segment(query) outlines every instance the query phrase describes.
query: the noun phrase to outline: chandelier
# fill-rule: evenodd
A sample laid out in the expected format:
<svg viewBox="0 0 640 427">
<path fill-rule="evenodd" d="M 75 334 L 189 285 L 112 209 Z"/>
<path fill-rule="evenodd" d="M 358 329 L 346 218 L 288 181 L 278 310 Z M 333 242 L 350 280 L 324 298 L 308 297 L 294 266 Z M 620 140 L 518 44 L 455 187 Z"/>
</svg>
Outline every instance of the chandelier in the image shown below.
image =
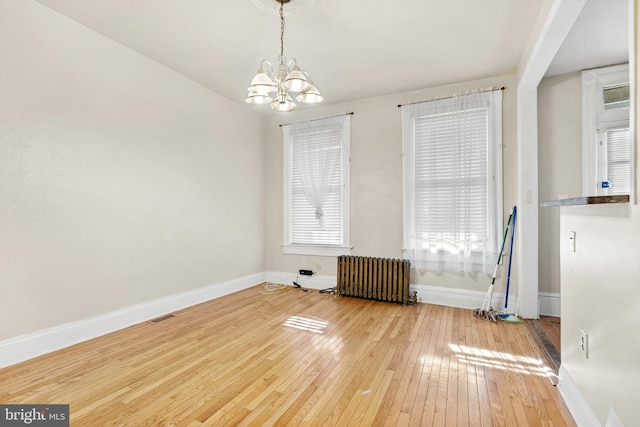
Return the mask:
<svg viewBox="0 0 640 427">
<path fill-rule="evenodd" d="M 270 103 L 272 108 L 277 111 L 286 112 L 295 110 L 297 106 L 289 92 L 297 93 L 296 100 L 303 103 L 320 103 L 323 98 L 311 80 L 309 74 L 300 69 L 294 57 L 289 62 L 284 55 L 284 36 L 285 22 L 283 10 L 284 3 L 288 3 L 291 0 L 274 0 L 280 3 L 279 12 L 281 25 L 280 38 L 280 54 L 278 58 L 279 64 L 276 72 L 270 62 L 264 59 L 260 63 L 258 70 L 248 89 L 248 94 L 245 102 L 251 104 L 263 104 Z"/>
</svg>

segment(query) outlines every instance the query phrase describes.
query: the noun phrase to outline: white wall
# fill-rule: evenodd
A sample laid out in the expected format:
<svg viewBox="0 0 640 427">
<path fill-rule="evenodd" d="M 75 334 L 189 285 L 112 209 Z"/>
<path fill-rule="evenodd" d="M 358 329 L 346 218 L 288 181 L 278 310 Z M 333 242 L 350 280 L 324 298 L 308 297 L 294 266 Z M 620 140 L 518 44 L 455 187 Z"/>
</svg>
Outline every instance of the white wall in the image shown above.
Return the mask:
<svg viewBox="0 0 640 427">
<path fill-rule="evenodd" d="M 353 112 L 351 130 L 351 236 L 354 255 L 403 258 L 402 245 L 402 175 L 401 110 L 398 104 L 475 89 L 506 86 L 503 97 L 504 220 L 516 201 L 516 128 L 515 75 L 506 75 L 482 80 L 371 99 L 330 107 L 305 110 L 285 116 L 273 116 L 268 119 L 266 135 L 266 264 L 269 271 L 293 273 L 300 269 L 312 269 L 320 275 L 336 276 L 336 257 L 283 255 L 281 245 L 283 237 L 283 171 L 282 134 L 279 124 L 310 118 Z M 450 290 L 460 289 L 485 292 L 490 282 L 490 276 L 483 274 L 464 274 L 420 272 L 412 271 L 412 284 L 442 286 Z M 517 294 L 518 272 L 512 270 L 510 293 Z M 497 283 L 496 292 L 504 291 L 506 265 Z"/>
<path fill-rule="evenodd" d="M 140 303 L 264 271 L 264 250 L 263 117 L 210 91 L 144 57 L 30 0 L 0 0 L 0 292 L 0 340 L 84 319 Z"/>
<path fill-rule="evenodd" d="M 640 417 L 640 395 L 637 388 L 640 383 L 640 244 L 640 206 L 633 204 L 620 206 L 562 207 L 560 236 L 562 295 L 561 353 L 562 367 L 559 386 L 572 411 L 576 411 L 579 425 L 605 425 L 610 410 L 616 412 L 625 426 L 636 426 Z M 580 351 L 579 338 L 581 329 L 589 333 L 588 358 Z M 567 234 L 571 231 L 576 231 L 576 252 L 569 252 Z M 635 1 L 635 34 L 638 38 L 639 8 Z M 635 124 L 640 121 L 640 109 L 636 109 Z M 640 184 L 640 179 L 636 171 L 636 185 Z M 639 100 L 636 92 L 636 106 Z"/>
<path fill-rule="evenodd" d="M 570 197 L 578 197 L 582 195 L 581 182 L 582 153 L 581 131 L 581 73 L 575 72 L 543 79 L 538 87 L 538 134 L 539 199 L 543 201 L 556 199 L 561 196 Z M 560 265 L 559 238 L 560 210 L 556 208 L 539 208 L 539 292 L 560 293 Z"/>
<path fill-rule="evenodd" d="M 640 207 L 631 206 L 629 218 L 619 217 L 611 214 L 612 206 L 562 208 L 560 245 L 562 262 L 562 290 L 561 359 L 563 368 L 594 412 L 600 423 L 604 425 L 609 409 L 615 410 L 627 426 L 637 425 L 640 415 L 640 395 L 637 388 L 640 383 L 640 262 L 640 245 L 637 240 L 640 235 Z M 588 331 L 588 359 L 580 351 L 580 330 Z M 569 252 L 567 235 L 571 231 L 576 232 L 576 253 Z"/>
</svg>

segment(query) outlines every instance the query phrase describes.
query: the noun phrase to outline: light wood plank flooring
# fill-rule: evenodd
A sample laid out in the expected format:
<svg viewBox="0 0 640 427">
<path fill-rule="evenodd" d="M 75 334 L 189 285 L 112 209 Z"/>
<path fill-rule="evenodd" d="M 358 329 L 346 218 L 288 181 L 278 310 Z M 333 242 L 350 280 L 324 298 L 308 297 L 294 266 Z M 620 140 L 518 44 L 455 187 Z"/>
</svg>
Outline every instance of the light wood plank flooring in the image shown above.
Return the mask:
<svg viewBox="0 0 640 427">
<path fill-rule="evenodd" d="M 268 293 L 258 286 L 175 313 L 175 317 L 153 324 L 146 322 L 0 371 L 0 403 L 69 403 L 72 426 L 264 426 L 277 425 L 308 426 L 574 426 L 573 419 L 546 375 L 550 370 L 527 324 L 490 323 L 473 317 L 471 311 L 424 304 L 407 306 L 335 296 L 289 288 Z"/>
<path fill-rule="evenodd" d="M 540 327 L 543 331 L 546 337 L 550 342 L 552 346 L 556 349 L 556 351 L 560 352 L 561 339 L 560 338 L 560 329 L 561 319 L 558 317 L 544 316 L 540 316 L 537 322 Z"/>
<path fill-rule="evenodd" d="M 560 349 L 561 341 L 560 337 L 561 321 L 560 317 L 540 316 L 540 318 L 535 320 L 528 320 L 527 323 L 530 327 L 532 332 L 536 337 L 539 344 L 545 351 L 547 356 L 551 362 L 552 366 L 556 372 L 559 369 L 561 360 L 561 353 Z"/>
</svg>

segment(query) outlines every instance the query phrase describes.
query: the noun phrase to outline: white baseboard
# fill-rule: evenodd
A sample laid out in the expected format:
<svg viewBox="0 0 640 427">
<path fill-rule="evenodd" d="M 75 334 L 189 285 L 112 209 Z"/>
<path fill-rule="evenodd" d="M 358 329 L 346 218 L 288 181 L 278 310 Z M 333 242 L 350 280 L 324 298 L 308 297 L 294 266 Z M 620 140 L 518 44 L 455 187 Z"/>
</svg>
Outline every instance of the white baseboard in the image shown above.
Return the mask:
<svg viewBox="0 0 640 427">
<path fill-rule="evenodd" d="M 297 275 L 296 273 L 276 272 L 268 272 L 266 275 L 266 281 L 270 283 L 292 285 L 294 281 L 305 288 L 314 289 L 318 290 L 332 288 L 336 286 L 336 276 L 316 275 L 309 276 Z"/>
<path fill-rule="evenodd" d="M 426 285 L 411 285 L 411 291 L 417 292 L 418 302 L 454 307 L 470 309 L 480 308 L 483 304 L 486 293 L 485 291 L 475 291 L 432 286 Z M 268 272 L 266 276 L 266 281 L 270 283 L 276 283 L 292 285 L 294 281 L 303 287 L 313 289 L 324 289 L 331 288 L 336 286 L 336 276 L 304 276 L 293 273 L 277 272 Z M 492 307 L 499 311 L 503 311 L 505 295 L 501 293 L 494 293 L 492 299 Z M 510 295 L 508 307 L 510 312 L 515 312 L 517 299 L 515 295 Z"/>
<path fill-rule="evenodd" d="M 480 308 L 487 292 L 458 289 L 454 289 L 434 286 L 422 285 L 411 285 L 411 289 L 418 292 L 418 301 L 432 304 L 470 309 Z M 560 305 L 561 297 L 559 293 L 550 293 L 540 292 L 539 299 L 540 314 L 548 316 L 560 317 Z M 494 293 L 492 299 L 492 307 L 498 311 L 502 311 L 504 307 L 505 293 Z M 517 312 L 517 295 L 509 295 L 508 312 L 512 313 Z"/>
<path fill-rule="evenodd" d="M 487 293 L 486 291 L 478 291 L 448 288 L 426 285 L 411 285 L 411 290 L 417 292 L 418 302 L 440 305 L 459 308 L 472 309 L 481 308 Z M 498 311 L 502 311 L 504 308 L 505 294 L 494 292 L 492 298 L 491 306 Z M 511 294 L 509 297 L 508 308 L 507 312 L 516 312 L 517 297 Z"/>
<path fill-rule="evenodd" d="M 561 294 L 557 293 L 539 292 L 539 309 L 540 315 L 557 317 L 561 317 Z"/>
<path fill-rule="evenodd" d="M 557 387 L 574 420 L 579 427 L 602 427 L 597 417 L 588 403 L 580 392 L 577 386 L 562 365 L 560 365 L 558 376 L 559 378 Z"/>
<path fill-rule="evenodd" d="M 480 308 L 486 295 L 486 292 L 473 291 L 424 285 L 411 285 L 411 291 L 417 292 L 419 302 L 455 307 L 471 309 Z M 270 283 L 279 283 L 288 285 L 292 285 L 294 281 L 304 287 L 312 289 L 324 289 L 331 288 L 336 286 L 336 276 L 304 276 L 293 273 L 273 272 L 268 272 L 266 281 Z M 503 310 L 505 294 L 493 293 L 492 306 L 497 310 Z M 516 297 L 510 295 L 508 307 L 514 309 L 508 311 L 515 311 Z"/>
<path fill-rule="evenodd" d="M 0 342 L 0 368 L 8 366 L 113 332 L 151 319 L 250 287 L 265 281 L 265 273 L 261 273 L 225 282 L 219 283 L 195 290 L 168 296 L 101 315 L 8 339 Z"/>
</svg>

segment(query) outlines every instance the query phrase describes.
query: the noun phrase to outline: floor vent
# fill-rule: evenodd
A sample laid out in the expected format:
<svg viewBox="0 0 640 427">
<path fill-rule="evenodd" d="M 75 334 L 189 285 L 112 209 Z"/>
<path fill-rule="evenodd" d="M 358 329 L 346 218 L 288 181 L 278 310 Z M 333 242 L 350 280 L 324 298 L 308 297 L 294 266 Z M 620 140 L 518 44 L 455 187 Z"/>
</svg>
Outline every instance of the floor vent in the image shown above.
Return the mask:
<svg viewBox="0 0 640 427">
<path fill-rule="evenodd" d="M 153 324 L 157 324 L 163 321 L 167 320 L 176 316 L 175 314 L 169 314 L 162 316 L 148 321 L 148 322 Z"/>
</svg>

